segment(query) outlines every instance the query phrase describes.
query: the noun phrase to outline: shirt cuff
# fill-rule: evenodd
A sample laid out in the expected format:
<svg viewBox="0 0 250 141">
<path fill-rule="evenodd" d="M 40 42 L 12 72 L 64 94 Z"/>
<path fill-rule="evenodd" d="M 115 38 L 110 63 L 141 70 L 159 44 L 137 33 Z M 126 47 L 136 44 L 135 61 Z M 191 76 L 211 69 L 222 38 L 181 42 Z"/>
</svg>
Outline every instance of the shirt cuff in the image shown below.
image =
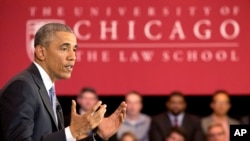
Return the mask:
<svg viewBox="0 0 250 141">
<path fill-rule="evenodd" d="M 66 141 L 76 141 L 76 140 L 72 135 L 70 130 L 69 127 L 66 127 L 65 129 Z"/>
</svg>

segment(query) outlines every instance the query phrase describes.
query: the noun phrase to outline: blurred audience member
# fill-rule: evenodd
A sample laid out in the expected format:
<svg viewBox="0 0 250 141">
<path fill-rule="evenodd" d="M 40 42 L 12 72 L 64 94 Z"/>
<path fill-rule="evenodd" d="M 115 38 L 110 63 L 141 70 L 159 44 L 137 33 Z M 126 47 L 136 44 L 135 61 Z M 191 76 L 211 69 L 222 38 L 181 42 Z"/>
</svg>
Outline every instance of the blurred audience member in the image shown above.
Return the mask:
<svg viewBox="0 0 250 141">
<path fill-rule="evenodd" d="M 119 141 L 138 141 L 134 133 L 130 132 L 124 132 L 121 137 Z"/>
<path fill-rule="evenodd" d="M 78 95 L 76 99 L 77 103 L 77 109 L 79 114 L 84 114 L 86 110 L 87 111 L 91 109 L 90 108 L 94 106 L 98 101 L 99 99 L 95 89 L 90 87 L 86 87 L 82 88 L 82 89 Z M 69 126 L 70 122 L 70 116 L 71 116 L 70 114 L 66 114 L 65 116 L 64 114 L 64 124 L 65 126 Z"/>
<path fill-rule="evenodd" d="M 243 124 L 250 124 L 250 116 L 245 116 L 241 118 L 240 123 Z"/>
<path fill-rule="evenodd" d="M 173 127 L 170 131 L 166 137 L 165 141 L 186 141 L 186 139 L 187 137 L 185 132 L 180 128 Z"/>
<path fill-rule="evenodd" d="M 148 141 L 148 133 L 150 125 L 151 120 L 149 116 L 141 113 L 141 112 L 143 105 L 142 101 L 142 97 L 139 93 L 135 91 L 130 91 L 125 97 L 125 101 L 127 104 L 127 114 L 124 122 L 117 133 L 117 137 L 118 139 L 121 138 L 122 134 L 123 134 L 126 132 L 131 132 L 135 135 L 138 140 L 139 141 Z"/>
<path fill-rule="evenodd" d="M 84 114 L 85 112 L 90 110 L 92 106 L 93 107 L 98 101 L 98 99 L 99 99 L 95 89 L 90 87 L 84 87 L 81 91 L 79 95 L 77 97 L 77 103 L 79 106 L 79 114 Z"/>
<path fill-rule="evenodd" d="M 225 134 L 227 138 L 225 141 L 229 141 L 229 125 L 232 124 L 239 124 L 239 122 L 237 120 L 233 119 L 228 116 L 228 112 L 231 106 L 230 103 L 230 99 L 228 93 L 225 91 L 220 90 L 215 92 L 212 98 L 212 103 L 211 101 L 210 107 L 212 108 L 213 112 L 211 115 L 202 119 L 202 126 L 203 130 L 205 133 L 206 135 L 209 125 L 212 123 L 217 123 L 221 124 L 224 129 Z"/>
<path fill-rule="evenodd" d="M 186 132 L 187 137 L 187 141 L 202 141 L 205 139 L 203 134 L 202 131 L 199 118 L 193 115 L 191 115 L 185 112 L 186 106 L 186 102 L 184 97 L 182 93 L 178 92 L 173 92 L 169 97 L 168 101 L 166 102 L 167 112 L 164 112 L 154 117 L 153 117 L 151 126 L 150 131 L 150 141 L 164 141 L 167 134 L 171 129 L 172 127 L 176 127 L 183 128 L 184 132 Z"/>
<path fill-rule="evenodd" d="M 207 141 L 226 141 L 227 139 L 225 132 L 225 131 L 222 125 L 218 123 L 211 123 L 207 130 Z"/>
</svg>

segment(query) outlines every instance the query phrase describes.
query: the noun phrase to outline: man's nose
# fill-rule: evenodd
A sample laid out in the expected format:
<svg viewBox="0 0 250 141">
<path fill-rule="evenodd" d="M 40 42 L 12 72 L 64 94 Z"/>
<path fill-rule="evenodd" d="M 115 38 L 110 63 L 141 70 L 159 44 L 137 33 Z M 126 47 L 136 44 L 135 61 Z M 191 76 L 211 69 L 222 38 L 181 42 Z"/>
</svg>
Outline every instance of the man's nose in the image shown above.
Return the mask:
<svg viewBox="0 0 250 141">
<path fill-rule="evenodd" d="M 77 60 L 76 59 L 76 51 L 71 50 L 70 52 L 69 50 L 68 58 L 66 59 L 73 61 Z"/>
</svg>

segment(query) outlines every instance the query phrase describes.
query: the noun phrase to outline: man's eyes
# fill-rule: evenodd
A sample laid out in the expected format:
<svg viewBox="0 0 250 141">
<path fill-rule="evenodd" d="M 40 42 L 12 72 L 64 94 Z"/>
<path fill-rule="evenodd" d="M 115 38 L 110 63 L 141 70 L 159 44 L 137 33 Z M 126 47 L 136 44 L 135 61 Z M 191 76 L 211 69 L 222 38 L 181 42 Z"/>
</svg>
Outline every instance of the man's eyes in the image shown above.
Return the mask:
<svg viewBox="0 0 250 141">
<path fill-rule="evenodd" d="M 66 47 L 62 47 L 61 50 L 66 51 L 68 49 Z"/>
<path fill-rule="evenodd" d="M 63 51 L 67 51 L 71 48 L 67 47 L 61 47 L 60 49 Z M 73 48 L 73 51 L 76 52 L 77 50 L 77 48 Z"/>
</svg>

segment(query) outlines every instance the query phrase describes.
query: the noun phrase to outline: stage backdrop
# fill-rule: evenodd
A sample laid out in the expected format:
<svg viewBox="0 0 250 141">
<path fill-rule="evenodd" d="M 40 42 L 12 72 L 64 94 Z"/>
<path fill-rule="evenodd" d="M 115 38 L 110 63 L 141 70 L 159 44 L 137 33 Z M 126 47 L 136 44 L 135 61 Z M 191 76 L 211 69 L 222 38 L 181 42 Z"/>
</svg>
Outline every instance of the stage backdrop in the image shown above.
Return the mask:
<svg viewBox="0 0 250 141">
<path fill-rule="evenodd" d="M 97 89 L 98 93 L 105 95 L 123 94 L 131 90 L 137 90 L 145 95 L 158 95 L 170 93 L 171 91 L 179 90 L 187 94 L 192 94 L 196 95 L 205 94 L 210 94 L 218 89 L 226 89 L 232 94 L 250 94 L 250 0 L 149 0 L 37 0 L 27 0 L 23 1 L 11 0 L 1 0 L 0 10 L 1 20 L 0 26 L 1 36 L 0 40 L 1 46 L 1 50 L 0 89 L 14 75 L 27 67 L 33 61 L 33 45 L 34 35 L 38 28 L 44 24 L 50 22 L 58 22 L 67 24 L 72 28 L 78 40 L 79 48 L 77 54 L 77 61 L 71 79 L 58 82 L 56 85 L 57 93 L 63 95 L 70 95 L 77 94 L 83 86 L 91 86 Z"/>
</svg>

